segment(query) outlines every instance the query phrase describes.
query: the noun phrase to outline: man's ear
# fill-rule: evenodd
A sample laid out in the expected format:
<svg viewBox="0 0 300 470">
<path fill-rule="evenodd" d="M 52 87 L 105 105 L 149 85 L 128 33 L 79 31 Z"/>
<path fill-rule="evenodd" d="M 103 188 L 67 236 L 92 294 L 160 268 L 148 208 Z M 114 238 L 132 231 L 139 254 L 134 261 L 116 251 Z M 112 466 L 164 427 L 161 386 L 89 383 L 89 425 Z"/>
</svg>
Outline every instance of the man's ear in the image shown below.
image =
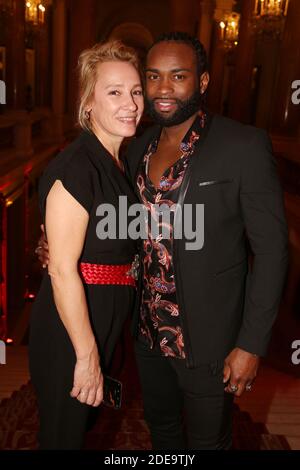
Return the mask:
<svg viewBox="0 0 300 470">
<path fill-rule="evenodd" d="M 200 93 L 203 94 L 204 94 L 208 86 L 209 82 L 210 79 L 209 74 L 206 70 L 200 77 L 200 84 L 199 82 L 200 88 Z"/>
</svg>

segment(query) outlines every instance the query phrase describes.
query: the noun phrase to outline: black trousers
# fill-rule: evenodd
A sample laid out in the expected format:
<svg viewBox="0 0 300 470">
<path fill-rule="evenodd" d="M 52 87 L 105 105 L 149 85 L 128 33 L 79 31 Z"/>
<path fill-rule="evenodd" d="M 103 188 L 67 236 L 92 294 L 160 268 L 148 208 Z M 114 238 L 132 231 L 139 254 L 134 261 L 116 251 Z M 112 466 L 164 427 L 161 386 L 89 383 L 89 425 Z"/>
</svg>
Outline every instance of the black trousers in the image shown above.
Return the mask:
<svg viewBox="0 0 300 470">
<path fill-rule="evenodd" d="M 162 356 L 157 348 L 152 349 L 137 340 L 135 346 L 136 357 L 142 389 L 145 419 L 150 430 L 153 450 L 161 450 L 192 449 L 196 450 L 207 449 L 230 449 L 232 440 L 232 415 L 233 395 L 224 392 L 223 375 L 223 360 L 192 369 L 188 369 L 184 360 Z"/>
<path fill-rule="evenodd" d="M 85 436 L 86 428 L 89 423 L 91 413 L 96 413 L 95 408 L 81 403 L 75 398 L 71 398 L 70 394 L 73 384 L 76 361 L 75 351 L 69 336 L 59 316 L 54 302 L 50 277 L 45 275 L 40 291 L 32 309 L 30 323 L 29 360 L 31 378 L 37 394 L 40 421 L 39 440 L 40 449 L 55 449 L 76 450 L 82 448 Z M 123 327 L 125 320 L 132 308 L 135 296 L 134 288 L 127 286 L 87 285 L 86 288 L 91 322 L 100 353 L 102 371 L 107 371 L 109 366 L 114 349 Z"/>
</svg>

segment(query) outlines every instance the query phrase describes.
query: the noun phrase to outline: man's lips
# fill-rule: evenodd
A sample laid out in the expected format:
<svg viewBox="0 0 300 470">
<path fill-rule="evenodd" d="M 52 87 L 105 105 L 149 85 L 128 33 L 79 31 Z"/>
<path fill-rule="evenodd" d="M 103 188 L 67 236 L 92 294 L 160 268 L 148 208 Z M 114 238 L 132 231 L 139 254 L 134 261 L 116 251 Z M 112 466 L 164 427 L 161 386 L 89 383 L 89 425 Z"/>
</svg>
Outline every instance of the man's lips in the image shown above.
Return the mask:
<svg viewBox="0 0 300 470">
<path fill-rule="evenodd" d="M 160 111 L 163 112 L 168 112 L 174 109 L 177 105 L 176 100 L 172 99 L 155 99 L 154 102 L 155 107 Z"/>
</svg>

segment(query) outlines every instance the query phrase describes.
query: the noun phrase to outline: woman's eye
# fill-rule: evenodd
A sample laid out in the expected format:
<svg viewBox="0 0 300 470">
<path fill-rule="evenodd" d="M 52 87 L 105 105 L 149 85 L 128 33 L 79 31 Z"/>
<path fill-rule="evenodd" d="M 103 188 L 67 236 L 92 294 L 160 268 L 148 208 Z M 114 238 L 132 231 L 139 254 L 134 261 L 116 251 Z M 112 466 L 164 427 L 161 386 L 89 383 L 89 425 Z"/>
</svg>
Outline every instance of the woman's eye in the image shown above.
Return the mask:
<svg viewBox="0 0 300 470">
<path fill-rule="evenodd" d="M 109 93 L 109 95 L 117 96 L 121 93 L 117 90 L 111 90 Z"/>
<path fill-rule="evenodd" d="M 135 95 L 139 96 L 143 95 L 143 94 L 142 90 L 136 90 L 132 93 Z"/>
</svg>

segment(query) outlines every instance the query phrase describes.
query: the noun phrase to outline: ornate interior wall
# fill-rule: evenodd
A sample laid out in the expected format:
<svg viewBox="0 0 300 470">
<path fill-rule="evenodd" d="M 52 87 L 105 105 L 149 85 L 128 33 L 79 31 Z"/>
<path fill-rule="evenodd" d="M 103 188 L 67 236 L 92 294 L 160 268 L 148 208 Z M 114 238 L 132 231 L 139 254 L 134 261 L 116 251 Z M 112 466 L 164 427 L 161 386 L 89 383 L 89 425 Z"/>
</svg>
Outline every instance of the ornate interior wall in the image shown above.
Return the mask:
<svg viewBox="0 0 300 470">
<path fill-rule="evenodd" d="M 0 105 L 0 190 L 1 208 L 0 223 L 1 235 L 0 248 L 1 283 L 0 336 L 4 335 L 6 313 L 9 317 L 9 331 L 12 335 L 14 325 L 35 285 L 39 270 L 33 253 L 34 243 L 38 237 L 37 180 L 44 166 L 76 132 L 75 121 L 78 89 L 76 75 L 76 67 L 79 53 L 97 41 L 117 37 L 137 48 L 143 58 L 152 41 L 164 31 L 182 30 L 198 36 L 209 53 L 211 79 L 207 105 L 213 111 L 266 129 L 271 133 L 284 190 L 290 230 L 291 267 L 283 304 L 273 338 L 284 338 L 284 346 L 277 358 L 279 363 L 289 352 L 289 343 L 299 322 L 300 245 L 300 106 L 292 102 L 292 82 L 300 79 L 300 0 L 290 0 L 284 31 L 281 38 L 254 35 L 252 19 L 255 0 L 129 0 L 45 0 L 45 13 L 43 23 L 35 25 L 25 20 L 26 5 L 22 0 L 0 0 L 0 80 L 6 80 L 6 105 Z M 224 12 L 233 8 L 241 15 L 238 46 L 226 50 L 220 36 L 219 22 Z M 276 341 L 271 356 L 275 357 Z"/>
</svg>

